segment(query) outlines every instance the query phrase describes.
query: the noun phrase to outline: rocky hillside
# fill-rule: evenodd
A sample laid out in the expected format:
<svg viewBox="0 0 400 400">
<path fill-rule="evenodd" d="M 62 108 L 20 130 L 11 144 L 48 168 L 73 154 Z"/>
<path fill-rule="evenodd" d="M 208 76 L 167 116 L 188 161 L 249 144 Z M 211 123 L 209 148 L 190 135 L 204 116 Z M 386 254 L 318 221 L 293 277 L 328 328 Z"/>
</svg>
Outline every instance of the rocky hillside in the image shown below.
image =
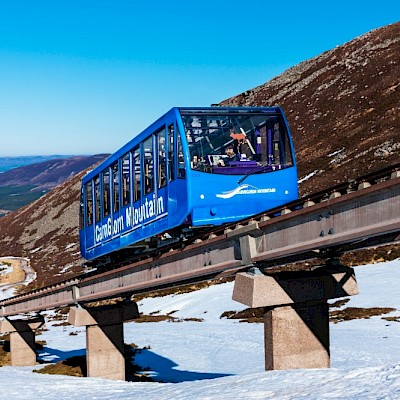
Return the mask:
<svg viewBox="0 0 400 400">
<path fill-rule="evenodd" d="M 400 22 L 371 32 L 319 56 L 301 63 L 265 84 L 223 101 L 223 105 L 281 105 L 285 110 L 295 140 L 300 179 L 314 172 L 314 175 L 300 184 L 301 194 L 313 192 L 362 174 L 400 161 Z M 78 240 L 78 217 L 80 181 L 81 175 L 77 175 L 35 202 L 0 219 L 0 256 L 21 256 L 30 258 L 32 267 L 37 271 L 36 287 L 80 273 L 82 260 L 79 255 Z"/>
<path fill-rule="evenodd" d="M 313 173 L 314 175 L 300 185 L 301 194 L 306 194 L 400 161 L 400 22 L 370 32 L 334 49 L 293 67 L 265 84 L 223 101 L 220 105 L 281 105 L 285 111 L 294 139 L 299 169 L 299 179 Z"/>
<path fill-rule="evenodd" d="M 81 172 L 76 175 L 36 201 L 0 219 L 0 254 L 6 256 L 10 255 L 29 258 L 33 269 L 37 272 L 37 279 L 29 288 L 40 287 L 82 272 L 81 265 L 83 261 L 80 256 L 78 234 L 80 181 L 85 172 Z"/>
</svg>

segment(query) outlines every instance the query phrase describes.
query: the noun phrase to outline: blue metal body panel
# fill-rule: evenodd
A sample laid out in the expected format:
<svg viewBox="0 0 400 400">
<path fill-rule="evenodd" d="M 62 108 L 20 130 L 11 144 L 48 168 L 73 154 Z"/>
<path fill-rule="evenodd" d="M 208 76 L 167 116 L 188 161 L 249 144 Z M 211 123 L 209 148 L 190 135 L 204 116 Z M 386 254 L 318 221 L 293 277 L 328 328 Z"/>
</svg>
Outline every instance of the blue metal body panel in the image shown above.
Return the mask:
<svg viewBox="0 0 400 400">
<path fill-rule="evenodd" d="M 297 181 L 297 169 L 293 167 L 274 172 L 250 176 L 239 185 L 238 176 L 224 175 L 213 175 L 211 180 L 209 174 L 194 171 L 190 178 L 191 185 L 190 196 L 191 200 L 192 222 L 193 226 L 216 225 L 236 221 L 278 206 L 298 198 Z"/>
</svg>

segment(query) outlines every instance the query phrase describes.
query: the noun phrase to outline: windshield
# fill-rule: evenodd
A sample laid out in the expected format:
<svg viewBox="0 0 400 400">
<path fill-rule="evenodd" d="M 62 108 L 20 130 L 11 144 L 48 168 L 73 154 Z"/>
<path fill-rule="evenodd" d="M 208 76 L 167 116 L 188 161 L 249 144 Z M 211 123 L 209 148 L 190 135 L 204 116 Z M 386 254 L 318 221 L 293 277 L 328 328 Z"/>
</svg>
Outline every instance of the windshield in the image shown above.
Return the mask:
<svg viewBox="0 0 400 400">
<path fill-rule="evenodd" d="M 188 115 L 182 115 L 183 123 L 190 152 L 191 168 L 203 172 L 227 174 L 245 174 L 252 170 L 256 169 L 265 171 L 285 168 L 293 165 L 290 145 L 285 123 L 282 117 L 276 114 L 258 113 L 251 112 L 247 113 L 227 112 L 223 114 L 213 115 L 202 114 L 196 115 L 192 113 Z"/>
</svg>

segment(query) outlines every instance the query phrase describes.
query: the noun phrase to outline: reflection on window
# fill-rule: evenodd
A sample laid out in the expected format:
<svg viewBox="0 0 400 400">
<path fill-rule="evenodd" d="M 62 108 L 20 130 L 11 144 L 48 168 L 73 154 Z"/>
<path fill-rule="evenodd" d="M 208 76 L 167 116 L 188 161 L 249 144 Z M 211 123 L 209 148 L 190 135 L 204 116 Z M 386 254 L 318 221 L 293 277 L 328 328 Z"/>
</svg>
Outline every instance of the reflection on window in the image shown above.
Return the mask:
<svg viewBox="0 0 400 400">
<path fill-rule="evenodd" d="M 141 194 L 141 174 L 140 155 L 140 151 L 137 147 L 134 151 L 134 177 L 135 175 L 134 182 L 134 201 L 140 200 Z"/>
<path fill-rule="evenodd" d="M 228 112 L 224 114 L 206 115 L 186 114 L 182 113 L 182 118 L 185 129 L 185 134 L 189 147 L 191 163 L 191 168 L 199 171 L 217 173 L 228 173 L 220 167 L 232 167 L 230 174 L 242 174 L 241 167 L 252 168 L 265 167 L 265 171 L 283 168 L 293 165 L 289 139 L 284 120 L 278 115 L 249 112 L 232 113 Z"/>
<path fill-rule="evenodd" d="M 174 147 L 174 125 L 172 124 L 168 126 L 168 155 L 169 175 L 169 181 L 171 181 L 175 179 L 175 167 L 174 160 L 175 160 L 174 156 L 175 152 Z"/>
<path fill-rule="evenodd" d="M 85 184 L 86 202 L 86 226 L 89 226 L 93 224 L 93 207 L 92 188 L 92 181 L 89 182 Z"/>
<path fill-rule="evenodd" d="M 181 141 L 181 136 L 180 138 L 179 130 L 177 130 L 177 148 L 178 168 L 178 178 L 185 178 L 185 166 L 183 149 Z"/>
<path fill-rule="evenodd" d="M 143 142 L 143 155 L 144 163 L 143 161 L 144 169 L 144 188 L 145 194 L 149 193 L 154 191 L 154 167 L 153 146 L 153 134 Z"/>
<path fill-rule="evenodd" d="M 101 178 L 97 177 L 95 179 L 95 213 L 96 218 L 95 221 L 98 222 L 100 221 L 100 205 L 101 201 L 100 192 L 100 179 Z"/>
<path fill-rule="evenodd" d="M 119 211 L 119 173 L 118 162 L 111 166 L 112 178 L 112 183 L 113 203 L 113 211 L 114 213 Z"/>
<path fill-rule="evenodd" d="M 130 175 L 131 177 L 130 170 L 130 153 L 128 153 L 122 157 L 122 205 L 125 206 L 129 204 L 130 204 L 130 188 L 131 184 Z"/>
<path fill-rule="evenodd" d="M 156 138 L 157 136 L 158 146 L 158 188 L 161 188 L 167 185 L 167 170 L 166 147 L 166 135 L 165 128 L 164 128 L 158 132 Z"/>
<path fill-rule="evenodd" d="M 103 179 L 103 183 L 102 187 L 103 191 L 103 212 L 102 216 L 103 218 L 109 215 L 110 213 L 110 186 L 109 171 L 104 171 L 102 174 Z"/>
<path fill-rule="evenodd" d="M 84 200 L 85 202 L 84 193 L 84 189 L 82 186 L 81 190 L 80 199 L 79 218 L 79 229 L 82 230 L 86 225 L 86 223 L 84 219 L 84 215 L 85 205 Z"/>
</svg>

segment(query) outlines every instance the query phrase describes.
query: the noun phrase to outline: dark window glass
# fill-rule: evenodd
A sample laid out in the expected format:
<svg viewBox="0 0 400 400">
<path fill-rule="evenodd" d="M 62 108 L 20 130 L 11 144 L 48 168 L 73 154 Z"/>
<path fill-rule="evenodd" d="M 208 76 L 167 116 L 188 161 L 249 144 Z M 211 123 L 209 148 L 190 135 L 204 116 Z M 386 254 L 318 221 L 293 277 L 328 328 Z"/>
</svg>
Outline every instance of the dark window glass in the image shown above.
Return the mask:
<svg viewBox="0 0 400 400">
<path fill-rule="evenodd" d="M 81 190 L 80 201 L 79 222 L 79 229 L 81 230 L 85 227 L 84 216 L 85 203 L 83 202 L 85 201 L 84 196 L 84 189 L 82 186 Z"/>
<path fill-rule="evenodd" d="M 144 190 L 145 194 L 150 193 L 154 190 L 154 165 L 153 142 L 153 135 L 146 139 L 143 143 L 143 156 L 144 178 Z"/>
<path fill-rule="evenodd" d="M 103 191 L 103 212 L 102 216 L 103 218 L 109 215 L 110 213 L 110 176 L 109 171 L 104 171 L 102 174 L 103 179 L 103 183 L 102 187 Z"/>
<path fill-rule="evenodd" d="M 100 221 L 100 209 L 101 211 L 100 205 L 101 201 L 100 192 L 100 179 L 101 178 L 97 177 L 95 179 L 95 212 L 96 217 L 95 221 L 98 222 Z"/>
<path fill-rule="evenodd" d="M 111 168 L 112 176 L 112 183 L 113 203 L 113 211 L 114 213 L 119 211 L 119 172 L 118 163 L 114 163 Z"/>
<path fill-rule="evenodd" d="M 122 205 L 125 206 L 129 204 L 130 204 L 130 189 L 131 181 L 130 176 L 131 178 L 130 167 L 130 153 L 127 153 L 122 159 L 122 192 Z"/>
<path fill-rule="evenodd" d="M 157 136 L 158 150 L 158 188 L 160 188 L 164 187 L 167 183 L 167 173 L 166 175 L 167 170 L 166 147 L 166 135 L 165 128 L 164 128 L 158 132 L 156 138 Z"/>
<path fill-rule="evenodd" d="M 185 178 L 185 166 L 184 157 L 183 148 L 181 140 L 179 133 L 179 130 L 177 130 L 177 144 L 178 164 L 178 178 Z"/>
<path fill-rule="evenodd" d="M 245 168 L 248 172 L 252 168 L 261 171 L 260 167 L 264 167 L 265 172 L 292 166 L 293 162 L 288 134 L 285 122 L 281 116 L 272 114 L 248 112 L 222 112 L 218 114 L 197 114 L 191 113 L 182 115 L 182 119 L 188 144 L 192 169 L 204 172 L 216 173 L 243 174 Z"/>
<path fill-rule="evenodd" d="M 175 179 L 175 163 L 174 165 L 175 156 L 174 158 L 175 153 L 174 142 L 174 125 L 172 124 L 168 126 L 168 167 L 169 165 L 168 172 L 168 177 L 169 181 L 171 181 Z"/>
<path fill-rule="evenodd" d="M 133 160 L 134 166 L 134 177 L 135 175 L 134 184 L 134 201 L 136 201 L 140 200 L 141 194 L 141 175 L 140 154 L 140 150 L 141 149 L 137 148 L 134 151 L 134 162 Z"/>
<path fill-rule="evenodd" d="M 86 197 L 86 226 L 89 226 L 93 224 L 93 206 L 92 187 L 92 181 L 86 183 L 85 187 Z"/>
</svg>

